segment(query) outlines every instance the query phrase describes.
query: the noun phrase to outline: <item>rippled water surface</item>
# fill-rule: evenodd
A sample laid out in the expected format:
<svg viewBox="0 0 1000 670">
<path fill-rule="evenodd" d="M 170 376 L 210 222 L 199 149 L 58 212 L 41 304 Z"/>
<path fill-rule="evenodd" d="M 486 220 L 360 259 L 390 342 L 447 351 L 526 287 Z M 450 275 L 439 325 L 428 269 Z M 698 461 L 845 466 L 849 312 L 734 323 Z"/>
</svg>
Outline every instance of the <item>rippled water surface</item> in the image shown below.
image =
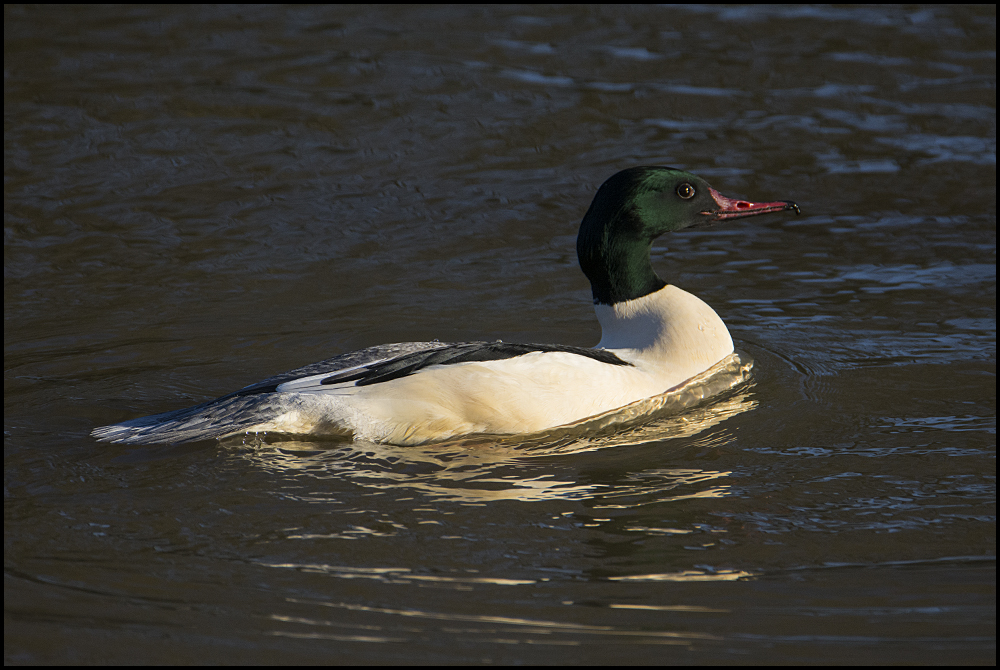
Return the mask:
<svg viewBox="0 0 1000 670">
<path fill-rule="evenodd" d="M 939 663 L 995 661 L 996 7 L 214 8 L 4 7 L 4 363 L 5 661 L 9 663 L 401 663 Z M 663 237 L 653 249 L 661 276 L 703 298 L 729 324 L 738 348 L 756 362 L 750 380 L 715 399 L 640 425 L 529 440 L 473 438 L 413 449 L 356 442 L 246 441 L 140 448 L 97 444 L 87 435 L 94 426 L 195 404 L 275 373 L 353 349 L 391 341 L 496 339 L 592 346 L 600 336 L 574 246 L 577 227 L 598 185 L 617 170 L 647 163 L 689 168 L 732 197 L 796 200 L 804 215 L 760 217 Z"/>
</svg>

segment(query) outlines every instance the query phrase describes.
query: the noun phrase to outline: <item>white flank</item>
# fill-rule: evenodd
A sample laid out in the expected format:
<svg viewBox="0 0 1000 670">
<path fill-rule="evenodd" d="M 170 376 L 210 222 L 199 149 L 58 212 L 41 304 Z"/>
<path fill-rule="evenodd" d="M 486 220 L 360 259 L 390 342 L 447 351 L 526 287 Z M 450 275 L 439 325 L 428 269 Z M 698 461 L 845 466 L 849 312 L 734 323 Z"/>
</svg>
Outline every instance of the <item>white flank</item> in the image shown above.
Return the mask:
<svg viewBox="0 0 1000 670">
<path fill-rule="evenodd" d="M 300 433 L 352 432 L 357 438 L 400 444 L 417 444 L 471 433 L 529 433 L 569 424 L 663 393 L 700 374 L 733 353 L 733 342 L 722 320 L 704 301 L 670 284 L 654 294 L 612 306 L 598 305 L 596 309 L 603 336 L 598 348 L 611 350 L 631 366 L 613 365 L 571 353 L 535 352 L 504 360 L 432 366 L 402 378 L 361 387 L 352 384 L 320 385 L 325 374 L 284 384 L 278 389 L 287 401 L 287 411 L 250 430 Z"/>
</svg>

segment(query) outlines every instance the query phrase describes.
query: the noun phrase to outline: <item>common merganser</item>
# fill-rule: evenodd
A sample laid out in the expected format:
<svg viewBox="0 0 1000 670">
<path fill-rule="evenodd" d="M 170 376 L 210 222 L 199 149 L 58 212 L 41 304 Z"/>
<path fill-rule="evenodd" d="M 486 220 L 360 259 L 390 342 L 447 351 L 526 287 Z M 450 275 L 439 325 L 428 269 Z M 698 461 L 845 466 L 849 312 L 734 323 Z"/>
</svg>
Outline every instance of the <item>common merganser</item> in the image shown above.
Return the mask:
<svg viewBox="0 0 1000 670">
<path fill-rule="evenodd" d="M 266 379 L 220 398 L 189 408 L 140 418 L 94 429 L 91 434 L 100 441 L 129 444 L 179 443 L 218 438 L 241 433 L 273 432 L 303 435 L 339 435 L 409 446 L 472 434 L 511 434 L 532 433 L 571 424 L 674 390 L 734 353 L 733 341 L 725 325 L 713 309 L 697 297 L 663 281 L 653 270 L 650 258 L 652 242 L 663 233 L 726 220 L 786 210 L 800 211 L 794 201 L 754 202 L 725 197 L 696 175 L 670 167 L 631 167 L 612 176 L 600 187 L 582 222 L 577 241 L 578 260 L 590 283 L 603 337 L 594 349 L 553 344 L 514 344 L 499 342 L 418 342 L 375 346 L 336 357 Z"/>
</svg>

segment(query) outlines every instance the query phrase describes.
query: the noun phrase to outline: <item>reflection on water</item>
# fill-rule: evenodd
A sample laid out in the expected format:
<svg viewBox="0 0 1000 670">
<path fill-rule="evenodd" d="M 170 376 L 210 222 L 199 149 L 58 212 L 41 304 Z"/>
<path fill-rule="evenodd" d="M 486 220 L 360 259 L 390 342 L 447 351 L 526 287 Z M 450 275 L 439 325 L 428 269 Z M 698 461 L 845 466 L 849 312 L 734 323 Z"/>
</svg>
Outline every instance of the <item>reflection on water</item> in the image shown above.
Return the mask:
<svg viewBox="0 0 1000 670">
<path fill-rule="evenodd" d="M 439 612 L 413 608 L 391 608 L 367 606 L 341 602 L 313 601 L 290 599 L 293 603 L 313 605 L 366 614 L 375 613 L 390 616 L 390 621 L 395 618 L 452 622 L 465 624 L 471 627 L 461 632 L 474 635 L 482 632 L 491 635 L 502 632 L 511 635 L 543 635 L 545 639 L 537 642 L 552 644 L 580 644 L 579 641 L 552 640 L 553 635 L 575 635 L 638 638 L 648 641 L 654 639 L 660 644 L 682 644 L 695 640 L 714 640 L 722 638 L 715 635 L 682 630 L 670 631 L 638 630 L 608 625 L 591 625 L 572 622 L 504 616 Z M 361 641 L 390 641 L 394 639 L 378 636 L 373 640 L 368 640 L 369 636 L 338 636 L 315 632 L 307 633 L 282 631 L 272 631 L 274 635 L 301 637 L 317 637 Z M 345 627 L 341 621 L 272 615 L 275 621 L 325 627 Z M 687 608 L 684 612 L 708 612 L 719 611 L 705 608 Z M 510 642 L 532 642 L 529 640 L 510 640 Z M 476 624 L 488 626 L 477 629 Z M 402 642 L 407 638 L 395 638 Z M 411 627 L 407 632 L 414 632 Z"/>
<path fill-rule="evenodd" d="M 754 576 L 751 572 L 735 570 L 721 570 L 709 573 L 693 570 L 685 570 L 677 572 L 609 577 L 609 581 L 632 582 L 665 582 L 718 581 L 733 581 Z"/>
<path fill-rule="evenodd" d="M 748 375 L 754 361 L 746 354 L 735 354 L 680 389 L 568 426 L 531 436 L 475 436 L 432 445 L 402 446 L 356 441 L 346 444 L 288 440 L 274 441 L 274 436 L 255 437 L 244 455 L 258 467 L 281 474 L 305 474 L 318 479 L 335 478 L 377 490 L 413 489 L 433 498 L 472 503 L 506 500 L 532 501 L 601 499 L 597 507 L 613 508 L 691 498 L 711 498 L 725 496 L 726 486 L 717 482 L 731 472 L 681 468 L 661 468 L 630 473 L 628 482 L 616 481 L 614 485 L 563 480 L 548 468 L 537 473 L 529 464 L 539 459 L 692 437 L 754 407 Z M 716 399 L 706 404 L 702 401 L 710 396 Z M 716 446 L 707 438 L 704 446 Z"/>
<path fill-rule="evenodd" d="M 364 567 L 307 563 L 276 563 L 258 562 L 259 565 L 280 569 L 292 569 L 321 574 L 340 579 L 357 579 L 374 580 L 386 583 L 402 584 L 409 582 L 432 582 L 438 584 L 464 585 L 477 584 L 486 584 L 504 586 L 533 585 L 539 580 L 529 579 L 510 579 L 475 576 L 459 576 L 416 574 L 411 569 L 403 567 L 369 568 Z"/>
</svg>

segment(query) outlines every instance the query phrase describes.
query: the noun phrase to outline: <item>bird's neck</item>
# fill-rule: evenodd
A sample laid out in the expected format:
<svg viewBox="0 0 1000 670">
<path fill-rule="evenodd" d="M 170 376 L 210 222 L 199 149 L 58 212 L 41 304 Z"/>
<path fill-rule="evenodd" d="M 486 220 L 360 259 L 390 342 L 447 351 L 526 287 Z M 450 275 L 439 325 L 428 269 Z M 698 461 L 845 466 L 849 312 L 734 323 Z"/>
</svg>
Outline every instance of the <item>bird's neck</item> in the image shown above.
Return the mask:
<svg viewBox="0 0 1000 670">
<path fill-rule="evenodd" d="M 618 245 L 609 247 L 602 252 L 599 259 L 586 268 L 581 259 L 581 266 L 590 281 L 595 304 L 612 305 L 634 300 L 661 290 L 667 284 L 656 273 L 650 261 L 650 244 L 642 245 L 637 243 L 632 245 Z"/>
<path fill-rule="evenodd" d="M 677 371 L 690 369 L 692 377 L 734 352 L 732 339 L 724 323 L 711 307 L 695 296 L 672 285 L 666 285 L 661 289 L 638 298 L 609 305 L 601 304 L 595 305 L 595 310 L 602 329 L 602 338 L 597 348 L 620 350 L 629 350 L 639 357 L 659 365 L 666 365 Z"/>
<path fill-rule="evenodd" d="M 590 281 L 595 304 L 612 305 L 637 299 L 661 290 L 666 284 L 654 271 L 650 259 L 652 239 L 642 235 L 630 225 L 620 223 L 602 224 L 594 222 L 589 216 L 584 219 L 577 241 L 577 251 L 581 268 Z M 613 227 L 619 228 L 616 234 L 611 234 Z"/>
</svg>

